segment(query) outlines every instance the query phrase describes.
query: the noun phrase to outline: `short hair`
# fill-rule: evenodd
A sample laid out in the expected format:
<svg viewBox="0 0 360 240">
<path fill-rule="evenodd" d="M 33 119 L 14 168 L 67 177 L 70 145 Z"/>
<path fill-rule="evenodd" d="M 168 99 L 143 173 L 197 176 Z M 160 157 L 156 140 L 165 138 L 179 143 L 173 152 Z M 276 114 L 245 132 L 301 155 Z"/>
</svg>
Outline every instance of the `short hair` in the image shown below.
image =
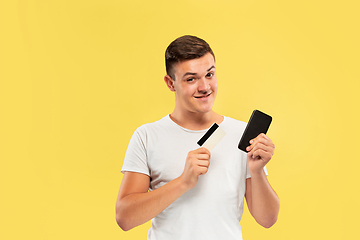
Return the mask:
<svg viewBox="0 0 360 240">
<path fill-rule="evenodd" d="M 174 65 L 178 63 L 183 61 L 188 60 L 199 58 L 203 56 L 208 53 L 211 53 L 215 61 L 215 56 L 212 50 L 207 42 L 202 39 L 195 36 L 187 35 L 178 38 L 171 42 L 167 48 L 165 52 L 165 57 L 166 73 L 175 81 L 174 69 Z"/>
</svg>

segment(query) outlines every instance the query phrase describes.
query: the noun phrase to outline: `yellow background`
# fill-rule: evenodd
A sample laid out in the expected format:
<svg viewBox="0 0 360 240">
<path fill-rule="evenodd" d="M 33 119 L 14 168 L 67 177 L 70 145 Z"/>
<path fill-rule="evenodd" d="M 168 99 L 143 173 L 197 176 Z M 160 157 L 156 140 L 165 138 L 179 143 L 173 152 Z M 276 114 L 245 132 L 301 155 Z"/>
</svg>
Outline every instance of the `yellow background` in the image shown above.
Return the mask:
<svg viewBox="0 0 360 240">
<path fill-rule="evenodd" d="M 168 44 L 177 37 L 186 34 L 197 35 L 210 43 L 216 55 L 219 92 L 214 109 L 222 114 L 248 122 L 252 109 L 259 109 L 272 115 L 274 119 L 268 134 L 276 144 L 276 153 L 268 166 L 270 182 L 280 196 L 281 208 L 278 222 L 270 229 L 264 229 L 257 225 L 246 210 L 241 222 L 245 239 L 359 239 L 359 155 L 360 123 L 359 24 L 359 1 L 264 1 L 196 0 L 168 1 L 74 0 L 50 1 L 3 0 L 0 4 L 0 210 L 0 239 L 145 239 L 149 223 L 124 233 L 116 224 L 114 209 L 118 190 L 122 177 L 120 170 L 128 142 L 134 130 L 142 124 L 159 119 L 173 110 L 175 96 L 165 87 L 164 51 Z"/>
</svg>

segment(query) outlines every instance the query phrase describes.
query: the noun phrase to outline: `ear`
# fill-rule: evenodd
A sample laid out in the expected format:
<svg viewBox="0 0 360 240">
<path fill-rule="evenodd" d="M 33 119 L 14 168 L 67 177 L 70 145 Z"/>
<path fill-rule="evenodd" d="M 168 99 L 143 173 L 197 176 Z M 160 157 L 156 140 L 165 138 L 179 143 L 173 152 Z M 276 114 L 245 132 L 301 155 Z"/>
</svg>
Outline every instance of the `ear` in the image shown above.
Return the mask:
<svg viewBox="0 0 360 240">
<path fill-rule="evenodd" d="M 164 80 L 167 86 L 170 90 L 174 92 L 175 90 L 174 84 L 174 80 L 168 75 L 167 74 L 164 78 Z"/>
</svg>

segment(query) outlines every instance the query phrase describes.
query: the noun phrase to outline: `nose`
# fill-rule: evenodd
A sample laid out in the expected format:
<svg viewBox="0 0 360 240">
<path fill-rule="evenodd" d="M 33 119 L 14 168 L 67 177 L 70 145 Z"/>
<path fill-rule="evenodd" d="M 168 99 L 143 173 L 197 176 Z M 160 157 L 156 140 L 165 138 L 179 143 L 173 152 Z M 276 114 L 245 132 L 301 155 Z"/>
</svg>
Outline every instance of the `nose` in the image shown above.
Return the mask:
<svg viewBox="0 0 360 240">
<path fill-rule="evenodd" d="M 204 93 L 208 92 L 210 89 L 210 85 L 208 81 L 206 80 L 208 79 L 202 78 L 198 80 L 198 91 Z"/>
</svg>

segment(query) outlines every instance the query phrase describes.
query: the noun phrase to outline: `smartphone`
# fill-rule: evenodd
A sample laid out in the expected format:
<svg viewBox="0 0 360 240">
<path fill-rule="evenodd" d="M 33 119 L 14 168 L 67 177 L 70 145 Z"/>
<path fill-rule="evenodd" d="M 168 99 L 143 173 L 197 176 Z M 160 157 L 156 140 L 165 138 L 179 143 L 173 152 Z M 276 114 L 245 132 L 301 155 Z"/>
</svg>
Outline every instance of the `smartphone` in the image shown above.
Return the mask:
<svg viewBox="0 0 360 240">
<path fill-rule="evenodd" d="M 272 120 L 272 117 L 258 110 L 254 110 L 247 125 L 243 134 L 240 140 L 238 147 L 241 151 L 247 152 L 246 149 L 250 144 L 249 142 L 250 140 L 255 138 L 261 133 L 262 133 L 266 134 Z"/>
</svg>

